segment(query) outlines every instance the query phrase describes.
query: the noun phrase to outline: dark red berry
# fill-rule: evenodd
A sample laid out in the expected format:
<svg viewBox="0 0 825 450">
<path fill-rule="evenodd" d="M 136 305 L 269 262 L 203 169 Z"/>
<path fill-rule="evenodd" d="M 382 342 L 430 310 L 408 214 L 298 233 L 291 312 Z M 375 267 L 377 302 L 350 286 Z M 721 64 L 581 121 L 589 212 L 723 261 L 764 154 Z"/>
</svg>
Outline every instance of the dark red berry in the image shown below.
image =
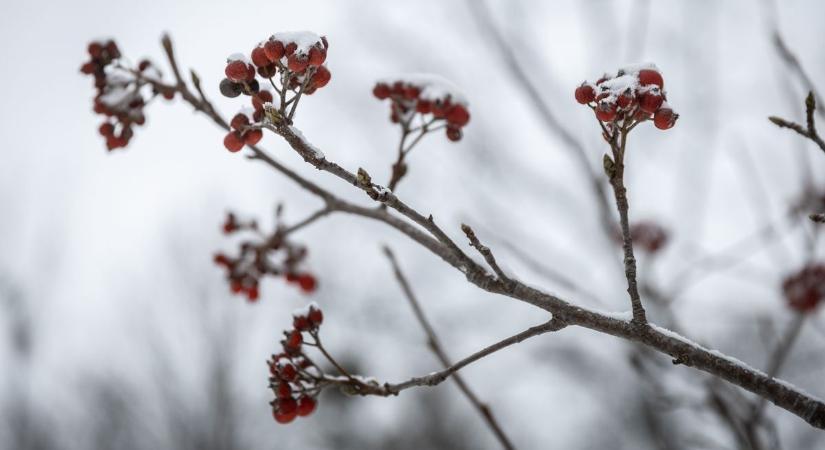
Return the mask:
<svg viewBox="0 0 825 450">
<path fill-rule="evenodd" d="M 640 71 L 638 76 L 639 80 L 639 84 L 642 86 L 653 85 L 657 85 L 661 90 L 663 87 L 663 78 L 659 72 L 651 69 L 644 69 Z"/>
<path fill-rule="evenodd" d="M 246 131 L 243 136 L 245 144 L 250 145 L 254 145 L 258 143 L 262 138 L 263 134 L 262 130 L 258 129 L 254 129 Z"/>
<path fill-rule="evenodd" d="M 461 127 L 465 126 L 469 122 L 470 118 L 470 114 L 464 106 L 460 105 L 455 105 L 447 111 L 446 116 L 446 120 L 451 124 Z"/>
<path fill-rule="evenodd" d="M 316 327 L 320 326 L 323 321 L 323 314 L 321 310 L 313 307 L 311 307 L 308 314 L 308 320 Z"/>
<path fill-rule="evenodd" d="M 373 95 L 377 98 L 382 100 L 388 98 L 391 93 L 390 87 L 383 83 L 379 83 L 374 87 L 373 91 Z"/>
<path fill-rule="evenodd" d="M 596 95 L 594 90 L 592 86 L 586 84 L 582 84 L 582 85 L 575 89 L 575 97 L 578 103 L 582 104 L 586 104 L 594 101 Z"/>
<path fill-rule="evenodd" d="M 251 53 L 251 59 L 253 64 L 258 67 L 266 66 L 270 64 L 271 62 L 267 56 L 266 52 L 265 52 L 264 48 L 259 46 L 254 48 Z"/>
<path fill-rule="evenodd" d="M 677 119 L 678 119 L 679 115 L 674 113 L 671 108 L 662 108 L 658 109 L 654 115 L 654 124 L 658 129 L 665 130 L 672 128 L 675 124 Z"/>
<path fill-rule="evenodd" d="M 446 129 L 446 135 L 449 140 L 455 142 L 461 140 L 462 136 L 462 132 L 460 128 L 452 126 L 448 126 Z"/>
<path fill-rule="evenodd" d="M 231 152 L 236 152 L 240 151 L 243 147 L 244 143 L 243 139 L 241 135 L 238 131 L 231 131 L 225 136 L 224 141 L 224 146 Z"/>
<path fill-rule="evenodd" d="M 285 52 L 284 44 L 280 41 L 275 40 L 271 40 L 266 42 L 264 46 L 264 50 L 267 57 L 271 62 L 277 62 L 284 56 Z"/>
<path fill-rule="evenodd" d="M 315 410 L 317 403 L 312 397 L 302 396 L 299 401 L 297 408 L 297 414 L 300 416 L 307 416 L 311 414 Z"/>
</svg>

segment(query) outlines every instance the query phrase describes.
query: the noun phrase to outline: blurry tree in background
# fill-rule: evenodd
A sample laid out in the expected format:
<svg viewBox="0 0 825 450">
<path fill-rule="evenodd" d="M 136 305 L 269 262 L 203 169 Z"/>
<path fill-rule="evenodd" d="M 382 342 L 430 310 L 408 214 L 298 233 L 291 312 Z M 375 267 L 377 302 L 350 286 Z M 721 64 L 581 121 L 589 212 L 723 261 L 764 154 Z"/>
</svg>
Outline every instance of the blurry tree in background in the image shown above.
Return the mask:
<svg viewBox="0 0 825 450">
<path fill-rule="evenodd" d="M 250 386 L 262 391 L 268 375 L 273 420 L 301 430 L 270 444 L 274 448 L 546 448 L 540 437 L 560 428 L 532 405 L 514 404 L 495 387 L 526 390 L 531 401 L 563 413 L 568 406 L 542 391 L 544 369 L 565 373 L 599 413 L 565 448 L 658 448 L 808 449 L 824 445 L 825 411 L 821 381 L 825 366 L 821 305 L 825 296 L 825 268 L 819 236 L 825 223 L 825 186 L 816 177 L 825 162 L 817 121 L 825 118 L 817 83 L 771 19 L 767 27 L 787 99 L 801 119 L 787 119 L 779 112 L 764 121 L 765 133 L 796 132 L 800 147 L 781 150 L 800 172 L 795 186 L 765 173 L 759 149 L 734 136 L 733 172 L 759 223 L 726 245 L 702 243 L 702 233 L 684 235 L 685 229 L 719 226 L 745 229 L 741 217 L 711 217 L 711 189 L 695 175 L 723 163 L 690 156 L 692 148 L 715 148 L 725 129 L 714 108 L 725 86 L 710 69 L 703 73 L 701 89 L 679 95 L 667 74 L 651 64 L 612 67 L 579 85 L 559 84 L 536 56 L 546 51 L 531 40 L 529 27 L 506 26 L 485 2 L 467 2 L 464 32 L 486 48 L 485 63 L 502 76 L 509 95 L 501 109 L 533 123 L 553 144 L 546 149 L 570 161 L 570 174 L 501 164 L 490 148 L 500 143 L 492 123 L 466 128 L 477 116 L 472 97 L 439 75 L 409 74 L 377 79 L 372 95 L 389 106 L 389 121 L 400 133 L 387 166 L 356 158 L 336 164 L 334 150 L 314 144 L 316 137 L 300 130 L 306 103 L 324 104 L 326 87 L 337 80 L 326 54 L 336 51 L 336 39 L 309 32 L 278 32 L 243 54 L 230 54 L 220 86 L 178 64 L 188 49 L 162 37 L 165 65 L 145 59 L 132 62 L 112 40 L 92 41 L 82 72 L 95 78 L 94 112 L 105 118 L 98 131 L 110 151 L 139 145 L 149 106 L 165 101 L 180 101 L 225 131 L 222 146 L 293 181 L 309 196 L 282 199 L 270 228 L 264 218 L 248 218 L 238 211 L 228 212 L 221 226 L 238 250 L 213 255 L 230 291 L 264 312 L 272 284 L 285 283 L 296 293 L 318 300 L 277 321 L 285 331 L 264 336 L 273 355 L 249 355 L 257 346 L 238 340 L 248 323 L 215 292 L 215 273 L 204 273 L 191 263 L 200 250 L 185 246 L 189 234 L 175 235 L 167 260 L 173 265 L 180 321 L 149 320 L 134 324 L 151 357 L 138 363 L 151 374 L 145 382 L 92 370 L 72 382 L 84 399 L 77 417 L 68 422 L 29 386 L 42 328 L 26 292 L 0 277 L 0 293 L 12 375 L 4 387 L 1 441 L 8 448 L 231 449 L 260 448 L 269 430 L 252 418 L 264 411 L 241 392 Z M 421 341 L 440 368 L 413 373 L 390 371 L 402 381 L 373 378 L 387 348 L 373 343 L 396 336 L 377 331 L 386 313 L 361 299 L 336 308 L 318 294 L 329 274 L 312 271 L 314 253 L 337 242 L 301 238 L 311 228 L 327 227 L 336 216 L 349 216 L 347 227 L 375 223 L 393 230 L 429 254 L 418 255 L 395 241 L 383 246 L 387 278 L 395 282 L 398 301 L 381 300 L 418 329 Z M 427 298 L 435 292 L 410 273 L 415 258 L 446 272 L 454 268 L 477 292 L 494 294 L 477 301 L 522 303 L 537 324 L 504 338 L 463 345 L 428 307 L 451 298 Z M 446 137 L 459 152 L 478 152 L 465 163 L 471 177 L 454 180 L 463 189 L 472 191 L 482 177 L 516 179 L 521 190 L 543 191 L 559 177 L 553 193 L 577 190 L 576 196 L 539 205 L 512 194 L 509 202 L 484 202 L 487 186 L 479 186 L 479 207 L 461 223 L 435 213 L 445 208 L 421 203 L 409 189 L 427 181 L 426 146 Z M 652 141 L 643 134 L 680 126 L 692 112 L 704 133 L 688 139 L 689 150 L 662 175 L 684 194 L 669 220 L 654 220 L 637 212 L 639 152 Z M 598 2 L 581 2 L 586 15 L 597 22 L 623 12 L 635 18 L 622 39 L 627 59 L 640 59 L 649 35 L 653 1 L 637 0 L 626 11 Z M 780 306 L 771 313 L 749 315 L 703 305 L 686 309 L 696 298 L 693 288 L 714 277 L 729 277 L 730 284 L 714 292 L 718 298 L 763 294 Z M 473 378 L 467 370 L 497 352 L 526 352 L 528 348 L 536 370 L 487 363 L 484 377 Z M 518 224 L 520 209 L 544 209 L 567 225 L 544 232 L 540 221 Z M 392 427 L 362 420 L 365 402 L 384 401 L 383 412 L 397 404 Z M 714 44 L 711 34 L 680 40 L 690 66 L 704 63 L 695 49 Z M 573 332 L 616 336 L 625 346 L 605 348 L 564 336 Z M 700 323 L 712 319 L 731 324 L 723 335 L 692 340 Z M 225 117 L 213 97 L 217 92 L 245 106 L 236 114 Z M 567 119 L 558 104 L 579 101 L 585 121 Z M 284 212 L 305 201 L 322 204 L 298 220 Z M 261 379 L 249 379 L 240 369 L 248 359 L 260 358 Z M 552 259 L 531 242 L 534 234 L 550 235 Z M 665 133 L 657 148 L 659 159 L 676 159 Z M 274 155 L 275 146 L 295 151 L 289 164 Z M 588 239 L 566 238 L 565 230 L 581 229 Z M 267 150 L 262 139 L 267 134 L 283 139 Z M 705 18 L 706 11 L 688 8 L 691 20 Z M 597 45 L 592 58 L 612 60 Z M 762 7 L 769 19 L 777 15 L 767 0 Z M 326 331 L 337 323 L 350 337 Z M 381 124 L 349 123 L 370 131 Z M 376 282 L 363 272 L 356 284 Z M 623 33 L 615 23 L 603 35 Z M 774 207 L 779 192 L 788 197 Z M 575 202 L 590 205 L 584 214 Z"/>
</svg>

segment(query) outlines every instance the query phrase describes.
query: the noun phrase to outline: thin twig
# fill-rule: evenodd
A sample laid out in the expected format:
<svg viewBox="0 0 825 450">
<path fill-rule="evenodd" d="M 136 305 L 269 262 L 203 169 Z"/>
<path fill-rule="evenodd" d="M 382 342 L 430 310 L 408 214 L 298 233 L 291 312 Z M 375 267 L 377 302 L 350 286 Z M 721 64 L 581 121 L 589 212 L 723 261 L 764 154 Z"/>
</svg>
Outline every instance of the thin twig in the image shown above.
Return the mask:
<svg viewBox="0 0 825 450">
<path fill-rule="evenodd" d="M 427 318 L 408 281 L 402 272 L 393 252 L 386 245 L 383 249 L 393 269 L 395 277 L 402 289 L 408 302 L 413 310 L 415 316 L 427 336 L 427 345 L 445 368 L 452 365 L 436 334 L 434 329 Z M 489 406 L 481 401 L 468 385 L 461 375 L 456 373 L 453 378 L 460 390 L 479 413 L 505 449 L 511 449 L 515 448 L 495 418 Z"/>
<path fill-rule="evenodd" d="M 781 128 L 788 128 L 809 139 L 813 142 L 825 153 L 825 142 L 819 135 L 816 129 L 814 114 L 816 107 L 816 99 L 813 91 L 810 91 L 805 101 L 806 107 L 806 124 L 805 128 L 801 125 L 775 116 L 768 117 L 770 121 Z"/>
</svg>

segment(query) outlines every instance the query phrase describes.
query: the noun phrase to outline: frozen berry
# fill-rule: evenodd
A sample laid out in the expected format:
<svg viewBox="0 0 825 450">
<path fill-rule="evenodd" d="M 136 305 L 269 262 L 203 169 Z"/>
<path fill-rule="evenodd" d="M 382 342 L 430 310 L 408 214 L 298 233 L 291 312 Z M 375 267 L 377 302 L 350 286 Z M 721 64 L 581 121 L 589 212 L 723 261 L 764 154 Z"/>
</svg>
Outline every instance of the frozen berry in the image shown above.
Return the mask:
<svg viewBox="0 0 825 450">
<path fill-rule="evenodd" d="M 314 74 L 312 75 L 310 85 L 314 88 L 321 88 L 327 85 L 331 78 L 331 74 L 328 69 L 324 66 L 318 66 Z"/>
<path fill-rule="evenodd" d="M 247 115 L 242 113 L 237 113 L 232 119 L 230 123 L 231 128 L 239 131 L 250 124 L 249 119 Z"/>
<path fill-rule="evenodd" d="M 321 310 L 313 307 L 311 307 L 308 316 L 308 320 L 316 327 L 321 325 L 323 321 L 323 314 Z"/>
<path fill-rule="evenodd" d="M 284 56 L 285 52 L 284 44 L 280 41 L 274 40 L 270 40 L 264 44 L 264 50 L 267 57 L 271 62 L 277 62 Z"/>
<path fill-rule="evenodd" d="M 642 111 L 649 113 L 654 113 L 662 104 L 664 100 L 660 94 L 655 91 L 643 93 L 639 101 L 639 106 Z"/>
<path fill-rule="evenodd" d="M 638 76 L 639 80 L 639 84 L 642 86 L 653 85 L 657 85 L 661 90 L 663 87 L 663 79 L 660 73 L 657 71 L 649 69 L 644 69 L 639 72 Z"/>
<path fill-rule="evenodd" d="M 278 410 L 274 410 L 273 415 L 276 421 L 281 424 L 287 424 L 293 421 L 297 416 L 297 410 L 290 413 L 285 413 Z"/>
<path fill-rule="evenodd" d="M 230 81 L 239 82 L 248 81 L 254 78 L 254 69 L 242 60 L 229 60 L 225 69 L 225 74 Z M 250 76 L 250 69 L 252 69 L 252 76 Z"/>
<path fill-rule="evenodd" d="M 310 66 L 318 67 L 322 65 L 325 60 L 326 56 L 326 51 L 315 46 L 313 46 L 308 53 L 308 62 Z"/>
<path fill-rule="evenodd" d="M 575 97 L 578 103 L 582 104 L 586 104 L 595 101 L 595 92 L 592 86 L 584 83 L 575 90 Z"/>
<path fill-rule="evenodd" d="M 288 67 L 290 71 L 297 72 L 302 72 L 308 67 L 309 63 L 307 57 L 296 54 L 292 54 L 288 59 Z"/>
<path fill-rule="evenodd" d="M 597 119 L 603 122 L 611 122 L 616 118 L 617 112 L 616 104 L 611 102 L 601 102 L 596 106 L 595 111 Z"/>
</svg>

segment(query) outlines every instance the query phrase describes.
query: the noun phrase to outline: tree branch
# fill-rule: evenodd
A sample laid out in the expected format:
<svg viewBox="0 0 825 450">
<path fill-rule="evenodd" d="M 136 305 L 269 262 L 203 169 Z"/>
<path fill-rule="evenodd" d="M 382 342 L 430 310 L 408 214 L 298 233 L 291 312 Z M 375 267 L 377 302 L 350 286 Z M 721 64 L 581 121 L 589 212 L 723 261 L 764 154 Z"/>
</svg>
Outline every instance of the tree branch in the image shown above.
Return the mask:
<svg viewBox="0 0 825 450">
<path fill-rule="evenodd" d="M 451 362 L 440 342 L 433 327 L 428 320 L 408 281 L 402 272 L 398 263 L 390 247 L 384 246 L 383 250 L 391 265 L 396 279 L 413 311 L 416 318 L 426 334 L 428 346 L 436 356 L 445 368 L 452 366 Z M 505 449 L 514 449 L 513 445 L 495 418 L 489 406 L 481 401 L 468 385 L 460 374 L 454 373 L 453 378 L 460 390 L 479 413 Z"/>
</svg>

